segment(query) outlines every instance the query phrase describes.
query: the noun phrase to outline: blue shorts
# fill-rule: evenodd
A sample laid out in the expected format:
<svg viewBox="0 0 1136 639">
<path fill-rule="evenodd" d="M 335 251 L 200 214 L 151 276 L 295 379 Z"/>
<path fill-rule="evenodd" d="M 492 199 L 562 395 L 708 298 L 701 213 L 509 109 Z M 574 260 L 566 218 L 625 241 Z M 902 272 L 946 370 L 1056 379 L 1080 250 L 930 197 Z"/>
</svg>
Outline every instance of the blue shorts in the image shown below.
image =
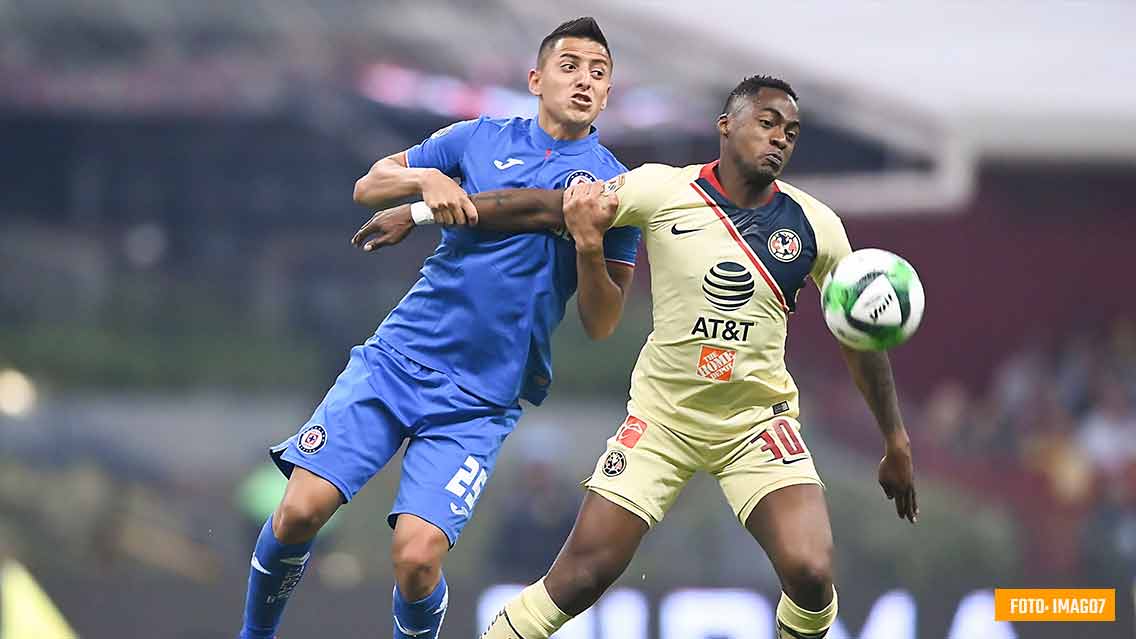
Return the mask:
<svg viewBox="0 0 1136 639">
<path fill-rule="evenodd" d="M 395 455 L 404 440 L 410 439 L 403 460 L 398 494 L 387 521 L 393 527 L 398 514 L 413 514 L 439 527 L 447 536 L 451 546 L 455 544 L 491 474 L 498 451 L 520 416 L 520 406 L 505 407 L 494 405 L 459 388 L 443 373 L 417 364 L 376 337 L 351 350 L 349 362 L 308 422 L 292 437 L 271 449 L 272 458 L 286 476 L 297 465 L 333 483 L 347 502 Z"/>
</svg>

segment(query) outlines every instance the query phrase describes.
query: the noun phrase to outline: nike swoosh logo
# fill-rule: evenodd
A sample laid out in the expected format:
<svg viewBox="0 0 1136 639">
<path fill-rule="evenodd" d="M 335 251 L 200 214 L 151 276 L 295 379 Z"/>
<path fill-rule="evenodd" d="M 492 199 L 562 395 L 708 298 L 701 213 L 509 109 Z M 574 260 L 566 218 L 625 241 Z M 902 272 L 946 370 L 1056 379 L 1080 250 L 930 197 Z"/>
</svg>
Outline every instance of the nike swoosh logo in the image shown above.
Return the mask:
<svg viewBox="0 0 1136 639">
<path fill-rule="evenodd" d="M 505 170 L 512 167 L 524 164 L 523 160 L 518 159 L 514 158 L 509 158 L 503 162 L 499 160 L 494 160 L 495 167 L 499 170 Z"/>
<path fill-rule="evenodd" d="M 782 460 L 783 464 L 787 465 L 799 462 L 809 458 L 807 457 L 796 458 L 798 459 L 788 460 Z"/>
<path fill-rule="evenodd" d="M 260 563 L 254 554 L 251 559 L 251 565 L 254 569 L 263 574 L 267 575 L 271 575 L 272 573 L 263 567 Z"/>
<path fill-rule="evenodd" d="M 415 637 L 424 635 L 429 633 L 433 630 L 429 628 L 421 630 L 408 630 L 400 623 L 396 616 L 392 615 L 395 624 L 399 632 L 410 637 Z"/>
<path fill-rule="evenodd" d="M 701 228 L 679 229 L 676 224 L 671 226 L 671 232 L 674 236 L 695 232 L 702 230 Z"/>
<path fill-rule="evenodd" d="M 305 564 L 310 557 L 310 551 L 301 557 L 284 558 L 279 560 L 280 562 L 285 564 L 301 566 Z"/>
</svg>

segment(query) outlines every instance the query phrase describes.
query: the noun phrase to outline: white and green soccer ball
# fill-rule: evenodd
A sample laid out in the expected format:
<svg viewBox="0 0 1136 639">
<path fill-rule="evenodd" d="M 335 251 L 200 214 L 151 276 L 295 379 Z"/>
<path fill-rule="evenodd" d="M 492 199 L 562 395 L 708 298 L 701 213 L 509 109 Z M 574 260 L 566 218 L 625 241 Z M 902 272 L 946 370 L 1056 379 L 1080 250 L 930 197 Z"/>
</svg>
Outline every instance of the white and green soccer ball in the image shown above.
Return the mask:
<svg viewBox="0 0 1136 639">
<path fill-rule="evenodd" d="M 864 351 L 881 351 L 898 345 L 909 339 L 919 326 L 924 310 L 924 291 L 917 273 L 907 261 L 897 255 L 881 249 L 860 249 L 842 258 L 823 283 L 821 297 L 826 324 L 838 341 L 852 349 Z"/>
</svg>

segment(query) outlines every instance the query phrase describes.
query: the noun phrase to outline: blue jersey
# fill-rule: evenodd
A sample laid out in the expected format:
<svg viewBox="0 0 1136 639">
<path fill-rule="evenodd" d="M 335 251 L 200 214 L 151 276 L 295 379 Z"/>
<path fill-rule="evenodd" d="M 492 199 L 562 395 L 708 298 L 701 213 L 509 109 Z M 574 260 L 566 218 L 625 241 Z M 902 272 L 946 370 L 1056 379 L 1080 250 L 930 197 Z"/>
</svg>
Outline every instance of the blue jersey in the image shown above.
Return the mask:
<svg viewBox="0 0 1136 639">
<path fill-rule="evenodd" d="M 564 315 L 566 304 L 577 288 L 574 244 L 568 238 L 549 232 L 511 235 L 465 227 L 446 227 L 436 251 L 424 262 L 419 280 L 377 329 L 376 337 L 419 364 L 444 373 L 462 389 L 500 406 L 514 406 L 520 398 L 540 405 L 552 381 L 550 335 Z M 469 194 L 505 188 L 561 189 L 580 181 L 605 180 L 627 171 L 599 141 L 595 130 L 583 140 L 559 141 L 549 136 L 533 118 L 492 119 L 484 117 L 448 126 L 406 152 L 408 167 L 433 168 L 459 180 Z M 634 265 L 640 233 L 635 227 L 612 228 L 605 237 L 604 248 L 607 259 Z"/>
</svg>

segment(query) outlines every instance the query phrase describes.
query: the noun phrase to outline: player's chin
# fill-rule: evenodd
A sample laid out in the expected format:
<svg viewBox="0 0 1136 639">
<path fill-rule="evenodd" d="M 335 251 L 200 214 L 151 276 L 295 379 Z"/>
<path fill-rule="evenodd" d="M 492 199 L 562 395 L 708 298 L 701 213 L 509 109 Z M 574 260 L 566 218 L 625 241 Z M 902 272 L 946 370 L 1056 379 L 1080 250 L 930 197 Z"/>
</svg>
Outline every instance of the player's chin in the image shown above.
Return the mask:
<svg viewBox="0 0 1136 639">
<path fill-rule="evenodd" d="M 591 124 L 599 116 L 599 109 L 593 105 L 585 109 L 571 103 L 563 112 L 563 120 L 579 124 Z"/>
<path fill-rule="evenodd" d="M 750 168 L 749 174 L 752 182 L 771 182 L 779 178 L 781 174 L 781 168 L 775 168 L 763 163 Z"/>
</svg>

